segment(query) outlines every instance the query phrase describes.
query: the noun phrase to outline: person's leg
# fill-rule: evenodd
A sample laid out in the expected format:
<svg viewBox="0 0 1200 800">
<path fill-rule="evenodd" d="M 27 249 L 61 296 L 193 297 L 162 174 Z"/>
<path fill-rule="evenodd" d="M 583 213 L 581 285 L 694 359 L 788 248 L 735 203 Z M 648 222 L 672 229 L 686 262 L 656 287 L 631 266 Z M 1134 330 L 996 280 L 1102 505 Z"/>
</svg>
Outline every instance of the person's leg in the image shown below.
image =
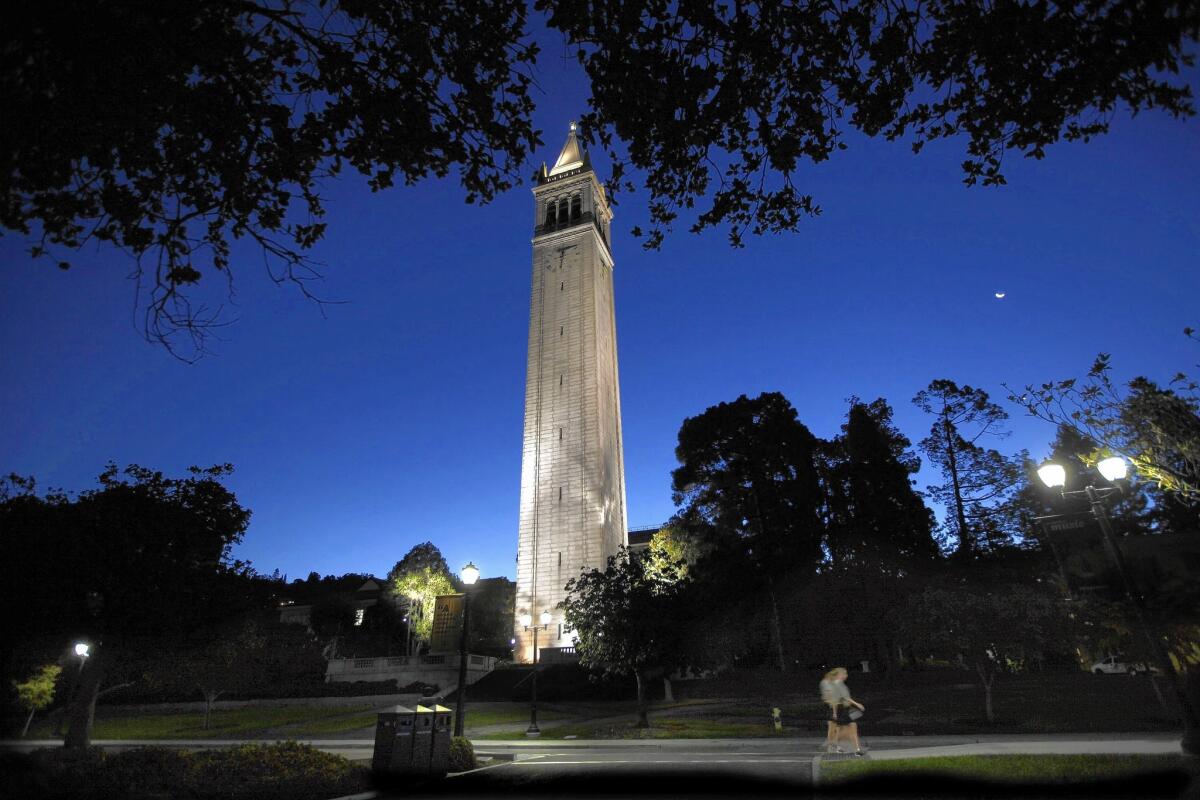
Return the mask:
<svg viewBox="0 0 1200 800">
<path fill-rule="evenodd" d="M 857 723 L 851 722 L 845 727 L 849 735 L 848 737 L 853 746 L 854 751 L 858 751 L 861 749 L 859 742 L 857 728 Z"/>
<path fill-rule="evenodd" d="M 828 720 L 828 726 L 826 746 L 828 750 L 835 750 L 839 746 L 838 742 L 840 735 L 841 727 L 838 722 L 835 714 Z"/>
</svg>

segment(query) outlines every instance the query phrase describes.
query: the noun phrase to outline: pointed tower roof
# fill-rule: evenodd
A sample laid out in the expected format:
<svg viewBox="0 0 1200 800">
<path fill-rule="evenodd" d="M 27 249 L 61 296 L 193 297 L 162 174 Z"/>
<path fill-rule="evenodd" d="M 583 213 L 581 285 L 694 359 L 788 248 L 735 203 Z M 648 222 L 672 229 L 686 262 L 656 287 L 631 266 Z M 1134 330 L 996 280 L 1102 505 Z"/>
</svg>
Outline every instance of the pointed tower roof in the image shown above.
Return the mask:
<svg viewBox="0 0 1200 800">
<path fill-rule="evenodd" d="M 576 135 L 577 125 L 573 120 L 570 124 L 568 136 L 560 154 L 554 166 L 549 172 L 549 176 L 557 175 L 584 166 L 588 156 L 581 147 Z"/>
</svg>

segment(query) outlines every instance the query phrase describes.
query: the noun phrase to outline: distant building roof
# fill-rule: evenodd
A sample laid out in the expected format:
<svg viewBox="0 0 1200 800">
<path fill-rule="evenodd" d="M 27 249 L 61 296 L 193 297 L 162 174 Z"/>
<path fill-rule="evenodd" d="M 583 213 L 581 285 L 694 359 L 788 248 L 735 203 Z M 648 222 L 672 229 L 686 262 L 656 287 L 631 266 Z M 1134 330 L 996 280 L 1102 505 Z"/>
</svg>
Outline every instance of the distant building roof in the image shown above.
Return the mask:
<svg viewBox="0 0 1200 800">
<path fill-rule="evenodd" d="M 628 530 L 628 549 L 632 552 L 636 552 L 647 549 L 654 534 L 661 530 L 664 525 L 655 525 Z"/>
</svg>

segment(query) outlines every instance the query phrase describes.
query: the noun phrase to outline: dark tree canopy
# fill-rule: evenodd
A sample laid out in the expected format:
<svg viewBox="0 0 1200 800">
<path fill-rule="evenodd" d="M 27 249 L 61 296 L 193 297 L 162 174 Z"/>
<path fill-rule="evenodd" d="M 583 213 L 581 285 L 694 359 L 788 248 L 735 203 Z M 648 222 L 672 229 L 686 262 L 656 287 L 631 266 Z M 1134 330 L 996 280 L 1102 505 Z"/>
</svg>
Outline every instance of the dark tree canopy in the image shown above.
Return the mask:
<svg viewBox="0 0 1200 800">
<path fill-rule="evenodd" d="M 155 471 L 134 465 L 121 472 L 112 464 L 99 476 L 100 486 L 72 498 L 58 492 L 39 497 L 31 480 L 10 477 L 8 485 L 0 487 L 0 610 L 6 623 L 0 645 L 0 674 L 8 672 L 13 647 L 41 637 L 54 638 L 61 649 L 74 637 L 85 637 L 94 647 L 80 672 L 66 745 L 81 748 L 88 745 L 94 704 L 102 680 L 131 640 L 182 635 L 241 614 L 256 603 L 248 565 L 230 561 L 230 550 L 245 533 L 250 514 L 221 482 L 233 467 L 191 468 L 186 478 L 169 478 Z"/>
<path fill-rule="evenodd" d="M 526 4 L 517 0 L 390 0 L 217 0 L 201 3 L 156 3 L 131 0 L 50 0 L 5 4 L 0 31 L 0 91 L 6 115 L 0 130 L 0 227 L 34 237 L 33 251 L 67 268 L 70 250 L 91 242 L 110 243 L 133 258 L 143 291 L 144 332 L 186 359 L 200 355 L 221 310 L 203 304 L 200 280 L 233 279 L 232 241 L 246 238 L 264 253 L 272 279 L 306 287 L 319 274 L 304 253 L 325 234 L 321 181 L 350 166 L 376 189 L 456 172 L 469 201 L 489 199 L 514 185 L 540 137 L 532 122 L 531 69 L 538 50 L 526 31 Z M 965 182 L 1002 183 L 1001 160 L 1008 150 L 1039 159 L 1058 140 L 1085 140 L 1106 131 L 1115 109 L 1160 109 L 1177 118 L 1194 115 L 1193 97 L 1179 70 L 1195 63 L 1190 49 L 1200 36 L 1200 6 L 1190 0 L 1095 0 L 1071 2 L 856 0 L 838 4 L 536 1 L 575 50 L 592 84 L 584 134 L 604 145 L 614 162 L 610 191 L 634 189 L 630 168 L 641 171 L 652 221 L 646 246 L 656 247 L 679 213 L 690 215 L 692 231 L 725 226 L 734 244 L 745 234 L 791 230 L 820 207 L 800 183 L 800 169 L 844 149 L 847 130 L 908 141 L 913 149 L 950 136 L 966 142 Z"/>
<path fill-rule="evenodd" d="M 970 585 L 950 588 L 926 587 L 923 592 L 910 598 L 896 616 L 897 627 L 913 644 L 916 653 L 934 655 L 947 660 L 962 658 L 978 675 L 984 691 L 985 713 L 988 723 L 994 722 L 992 694 L 996 678 L 1010 663 L 1025 664 L 1041 660 L 1051 649 L 1063 649 L 1063 642 L 1070 642 L 1067 612 L 1061 600 L 1044 592 L 1020 585 L 986 585 L 975 582 Z"/>
<path fill-rule="evenodd" d="M 216 311 L 192 304 L 190 287 L 219 273 L 231 279 L 231 240 L 248 237 L 268 255 L 272 279 L 305 285 L 316 273 L 302 254 L 325 232 L 319 182 L 349 166 L 366 177 L 373 190 L 457 172 L 469 199 L 488 199 L 515 184 L 526 155 L 540 142 L 531 125 L 530 77 L 521 71 L 537 51 L 525 38 L 525 5 L 519 0 L 360 2 L 356 0 L 220 0 L 200 3 L 49 0 L 6 5 L 3 15 L 0 78 L 6 122 L 0 128 L 0 226 L 37 237 L 34 255 L 51 254 L 63 269 L 70 264 L 58 251 L 96 241 L 114 244 L 134 258 L 148 300 L 144 332 L 184 357 L 203 347 L 205 328 L 217 322 Z"/>
<path fill-rule="evenodd" d="M 804 215 L 819 213 L 818 205 L 795 180 L 803 162 L 821 162 L 845 146 L 846 130 L 910 141 L 914 151 L 941 138 L 962 137 L 966 142 L 965 182 L 1000 185 L 1002 157 L 1009 149 L 1039 159 L 1059 139 L 1084 141 L 1107 130 L 1114 108 L 1160 108 L 1176 117 L 1194 115 L 1193 98 L 1179 68 L 1195 63 L 1189 47 L 1200 31 L 1200 6 L 1188 0 L 1146 3 L 1133 0 L 980 3 L 973 0 L 854 0 L 842 3 L 587 2 L 538 0 L 538 7 L 551 12 L 550 25 L 565 32 L 592 82 L 591 110 L 583 125 L 611 151 L 619 181 L 625 163 L 647 174 L 652 224 L 648 246 L 657 246 L 676 215 L 701 203 L 692 231 L 726 224 L 733 244 L 744 234 L 793 230 Z"/>
<path fill-rule="evenodd" d="M 752 400 L 744 395 L 729 403 L 719 403 L 696 417 L 686 419 L 680 429 L 676 454 L 680 465 L 672 474 L 673 499 L 681 508 L 671 524 L 708 554 L 697 569 L 715 584 L 734 585 L 740 594 L 764 593 L 766 599 L 753 610 L 765 614 L 778 667 L 783 671 L 787 666 L 777 584 L 787 574 L 811 572 L 821 557 L 823 496 L 816 464 L 818 443 L 782 393 L 763 393 Z"/>
<path fill-rule="evenodd" d="M 100 486 L 71 498 L 58 493 L 39 498 L 30 482 L 0 503 L 0 581 L 5 587 L 5 605 L 18 604 L 5 615 L 12 634 L 30 636 L 54 632 L 66 635 L 93 633 L 116 637 L 176 633 L 222 618 L 249 601 L 244 590 L 228 593 L 229 586 L 240 585 L 245 566 L 230 561 L 230 551 L 245 532 L 251 514 L 220 481 L 233 470 L 229 465 L 191 470 L 186 478 L 169 478 L 156 471 L 134 465 L 121 472 L 112 464 L 99 476 Z"/>
<path fill-rule="evenodd" d="M 853 399 L 840 437 L 828 444 L 829 464 L 827 468 L 828 518 L 827 550 L 835 567 L 879 570 L 933 560 L 939 553 L 932 534 L 934 522 L 932 514 L 913 485 L 913 478 L 920 466 L 920 460 L 911 451 L 911 442 L 892 424 L 892 408 L 881 398 L 869 404 Z"/>
<path fill-rule="evenodd" d="M 812 565 L 819 559 L 822 528 L 819 512 L 823 499 L 815 464 L 817 440 L 801 422 L 789 401 L 781 393 L 763 393 L 753 400 L 743 395 L 731 403 L 719 403 L 697 416 L 685 420 L 680 429 L 676 454 L 680 466 L 672 472 L 672 487 L 677 505 L 683 506 L 677 522 L 693 535 L 710 536 L 714 544 L 740 544 L 749 562 L 766 574 L 776 574 L 798 565 Z"/>
</svg>

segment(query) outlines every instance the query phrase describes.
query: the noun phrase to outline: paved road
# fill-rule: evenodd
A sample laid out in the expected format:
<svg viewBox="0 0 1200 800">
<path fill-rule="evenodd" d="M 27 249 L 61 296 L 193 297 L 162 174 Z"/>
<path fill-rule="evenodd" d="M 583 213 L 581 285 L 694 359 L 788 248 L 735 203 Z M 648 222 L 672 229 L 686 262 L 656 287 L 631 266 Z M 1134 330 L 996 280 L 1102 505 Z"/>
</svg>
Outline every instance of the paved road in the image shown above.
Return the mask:
<svg viewBox="0 0 1200 800">
<path fill-rule="evenodd" d="M 702 788 L 704 794 L 744 793 L 759 796 L 793 795 L 811 786 L 813 756 L 816 752 L 816 743 L 742 740 L 671 740 L 654 742 L 623 742 L 583 743 L 564 747 L 562 742 L 517 743 L 509 748 L 498 742 L 479 742 L 479 755 L 509 758 L 446 782 L 456 796 L 515 792 L 520 796 L 558 796 L 567 787 L 576 787 L 591 798 L 641 796 L 679 796 Z"/>
<path fill-rule="evenodd" d="M 814 776 L 824 761 L 854 757 L 821 755 L 822 742 L 816 738 L 803 740 L 664 740 L 581 742 L 548 741 L 478 742 L 478 754 L 507 759 L 476 771 L 451 778 L 432 791 L 444 793 L 414 796 L 480 797 L 498 794 L 513 797 L 564 797 L 581 794 L 589 798 L 656 797 L 797 797 L 811 794 Z M 978 737 L 912 737 L 876 738 L 870 758 L 900 758 L 921 755 L 954 755 L 1004 753 L 1179 753 L 1178 739 L 1166 736 L 1134 735 L 1126 736 L 993 737 L 981 742 Z M 1022 789 L 1022 800 L 1034 800 L 1041 796 Z M 1163 796 L 1152 791 L 1134 797 Z"/>
</svg>

